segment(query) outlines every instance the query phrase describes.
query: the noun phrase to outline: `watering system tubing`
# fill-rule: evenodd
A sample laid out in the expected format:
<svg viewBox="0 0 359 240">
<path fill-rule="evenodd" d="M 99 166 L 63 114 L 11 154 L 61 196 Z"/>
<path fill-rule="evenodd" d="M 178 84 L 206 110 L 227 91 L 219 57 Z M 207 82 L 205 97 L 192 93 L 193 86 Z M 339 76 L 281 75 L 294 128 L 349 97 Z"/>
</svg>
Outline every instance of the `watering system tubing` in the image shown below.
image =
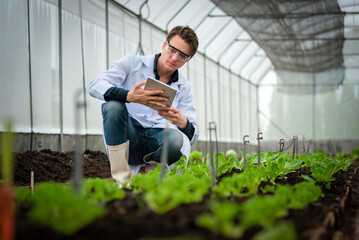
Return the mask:
<svg viewBox="0 0 359 240">
<path fill-rule="evenodd" d="M 280 139 L 279 146 L 279 152 L 283 152 L 284 146 L 284 139 Z"/>
<path fill-rule="evenodd" d="M 308 145 L 306 152 L 307 155 L 309 152 L 310 146 L 312 142 L 313 141 L 309 140 Z"/>
<path fill-rule="evenodd" d="M 292 159 L 294 159 L 296 151 L 296 144 L 297 146 L 296 141 L 297 141 L 296 138 L 297 140 L 296 136 L 293 136 L 293 141 L 292 139 L 293 143 L 293 146 Z"/>
</svg>

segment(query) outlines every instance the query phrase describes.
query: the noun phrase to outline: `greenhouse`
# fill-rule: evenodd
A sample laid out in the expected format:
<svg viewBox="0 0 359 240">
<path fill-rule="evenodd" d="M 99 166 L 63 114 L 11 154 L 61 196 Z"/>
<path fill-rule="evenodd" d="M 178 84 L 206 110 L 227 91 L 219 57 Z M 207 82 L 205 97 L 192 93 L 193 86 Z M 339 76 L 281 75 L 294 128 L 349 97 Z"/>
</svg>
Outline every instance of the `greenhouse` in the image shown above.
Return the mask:
<svg viewBox="0 0 359 240">
<path fill-rule="evenodd" d="M 10 194 L 1 195 L 2 212 L 0 222 L 1 239 L 281 239 L 359 239 L 359 0 L 236 0 L 0 0 L 0 92 L 1 194 L 10 186 Z M 173 103 L 164 105 L 162 92 L 152 93 L 147 86 L 150 77 L 156 78 L 169 91 L 175 89 Z M 118 132 L 108 121 L 121 113 L 121 141 Z M 170 34 L 179 26 L 194 35 Z M 124 159 L 124 165 L 117 165 L 115 151 Z M 145 68 L 151 68 L 151 73 L 146 75 Z M 158 140 L 155 146 L 149 138 Z M 64 196 L 54 201 L 52 196 Z M 120 109 L 117 115 L 110 111 Z"/>
</svg>

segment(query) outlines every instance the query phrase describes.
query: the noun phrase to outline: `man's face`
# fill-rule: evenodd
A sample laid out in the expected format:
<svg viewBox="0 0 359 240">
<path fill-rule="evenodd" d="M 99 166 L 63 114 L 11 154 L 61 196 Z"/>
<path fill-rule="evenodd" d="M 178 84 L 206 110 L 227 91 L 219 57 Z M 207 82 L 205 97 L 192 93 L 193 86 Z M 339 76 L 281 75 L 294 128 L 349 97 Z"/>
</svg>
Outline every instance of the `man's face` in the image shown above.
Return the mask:
<svg viewBox="0 0 359 240">
<path fill-rule="evenodd" d="M 167 39 L 164 43 L 162 49 L 162 53 L 160 58 L 162 65 L 167 71 L 171 71 L 172 72 L 181 67 L 189 60 L 191 49 L 190 45 L 177 35 L 176 34 L 168 43 Z"/>
</svg>

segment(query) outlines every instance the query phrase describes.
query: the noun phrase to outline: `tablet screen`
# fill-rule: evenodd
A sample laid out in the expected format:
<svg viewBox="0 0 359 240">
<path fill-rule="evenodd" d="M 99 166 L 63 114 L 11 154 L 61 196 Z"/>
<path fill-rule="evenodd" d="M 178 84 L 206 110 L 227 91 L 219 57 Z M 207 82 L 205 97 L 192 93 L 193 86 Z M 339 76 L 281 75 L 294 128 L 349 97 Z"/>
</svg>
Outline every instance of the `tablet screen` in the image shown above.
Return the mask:
<svg viewBox="0 0 359 240">
<path fill-rule="evenodd" d="M 145 85 L 144 89 L 149 90 L 164 90 L 164 93 L 159 96 L 161 96 L 165 97 L 169 100 L 165 101 L 158 101 L 163 104 L 164 104 L 169 107 L 173 104 L 172 103 L 177 91 L 176 89 L 160 81 L 150 77 L 148 77 Z M 158 110 L 157 108 L 153 108 L 153 109 Z"/>
</svg>

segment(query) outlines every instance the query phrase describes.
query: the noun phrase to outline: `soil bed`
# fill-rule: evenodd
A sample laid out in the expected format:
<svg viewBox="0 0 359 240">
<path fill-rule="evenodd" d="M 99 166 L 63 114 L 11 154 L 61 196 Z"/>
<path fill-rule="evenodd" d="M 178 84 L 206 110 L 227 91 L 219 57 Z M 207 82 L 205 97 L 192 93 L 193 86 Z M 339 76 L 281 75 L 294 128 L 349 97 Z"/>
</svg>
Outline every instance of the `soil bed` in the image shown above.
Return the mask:
<svg viewBox="0 0 359 240">
<path fill-rule="evenodd" d="M 17 186 L 23 186 L 30 185 L 30 181 L 31 171 L 34 171 L 34 179 L 35 183 L 47 181 L 62 182 L 68 182 L 71 176 L 72 165 L 74 157 L 74 152 L 57 152 L 49 150 L 43 150 L 41 151 L 27 151 L 27 152 L 15 155 L 15 169 L 14 184 Z M 99 151 L 92 151 L 86 150 L 83 156 L 84 176 L 88 177 L 111 178 L 110 167 L 109 162 L 106 155 Z"/>
<path fill-rule="evenodd" d="M 111 201 L 106 205 L 107 215 L 95 221 L 71 237 L 60 235 L 48 228 L 39 227 L 26 221 L 26 214 L 31 206 L 20 205 L 17 211 L 17 220 L 16 239 L 172 239 L 207 239 L 211 240 L 226 239 L 196 225 L 195 220 L 201 213 L 209 211 L 206 204 L 209 198 L 209 193 L 201 203 L 182 205 L 162 215 L 157 214 L 147 207 L 141 195 L 135 195 L 128 190 L 124 199 Z M 359 174 L 357 170 L 359 166 L 359 159 L 345 172 L 341 171 L 335 174 L 336 180 L 332 182 L 331 188 L 324 191 L 325 196 L 302 210 L 291 210 L 285 219 L 294 223 L 299 239 L 354 239 L 355 223 L 359 206 Z M 16 155 L 14 183 L 18 186 L 29 185 L 31 171 L 35 171 L 35 182 L 49 181 L 62 182 L 68 181 L 71 175 L 71 169 L 73 153 L 62 153 L 45 150 L 39 152 L 34 151 Z M 86 177 L 111 178 L 109 163 L 105 154 L 100 152 L 95 152 L 87 150 L 84 154 L 84 173 Z M 302 168 L 296 172 L 288 174 L 286 180 L 278 180 L 277 183 L 286 184 L 294 184 L 304 180 L 299 176 L 306 173 L 306 169 Z M 262 228 L 254 227 L 245 233 L 241 239 L 251 239 Z M 241 171 L 235 171 L 219 177 L 219 180 L 232 174 L 237 174 Z M 233 198 L 234 201 L 243 202 L 244 198 Z M 271 183 L 262 183 L 263 186 Z"/>
</svg>

